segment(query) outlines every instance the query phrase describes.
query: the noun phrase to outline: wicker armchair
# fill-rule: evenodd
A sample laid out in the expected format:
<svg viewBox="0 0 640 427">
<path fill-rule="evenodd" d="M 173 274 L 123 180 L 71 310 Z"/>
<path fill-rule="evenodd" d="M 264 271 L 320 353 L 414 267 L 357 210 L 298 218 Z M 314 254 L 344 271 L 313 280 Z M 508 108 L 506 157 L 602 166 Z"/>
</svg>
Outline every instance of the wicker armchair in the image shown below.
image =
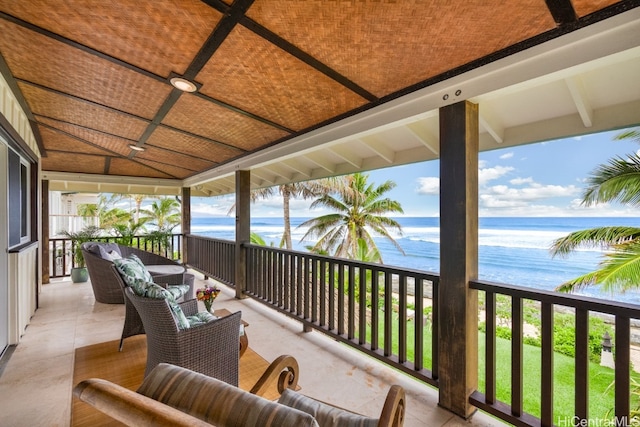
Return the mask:
<svg viewBox="0 0 640 427">
<path fill-rule="evenodd" d="M 191 295 L 185 295 L 185 300 L 193 298 L 193 275 L 186 274 L 186 268 L 179 263 L 162 256 L 136 248 L 122 245 L 92 242 L 82 244 L 81 249 L 85 259 L 96 301 L 109 304 L 120 304 L 125 303 L 121 285 L 121 279 L 117 271 L 111 268 L 113 264 L 112 259 L 107 259 L 92 249 L 104 245 L 111 245 L 117 247 L 122 257 L 125 258 L 134 253 L 147 266 L 174 266 L 177 272 L 170 274 L 153 273 L 153 268 L 148 268 L 157 283 L 178 284 L 190 284 Z"/>
<path fill-rule="evenodd" d="M 127 287 L 124 294 L 133 304 L 141 317 L 147 337 L 147 361 L 145 377 L 160 363 L 167 363 L 186 368 L 237 386 L 238 381 L 241 311 L 201 325 L 182 330 L 178 328 L 167 300 L 142 297 L 135 294 L 131 288 Z M 197 313 L 197 301 L 193 299 L 179 304 L 187 317 Z"/>
<path fill-rule="evenodd" d="M 96 242 L 88 242 L 81 246 L 89 273 L 96 301 L 103 303 L 125 303 L 125 316 L 122 334 L 119 345 L 119 351 L 123 350 L 124 339 L 133 336 L 146 333 L 139 314 L 129 299 L 124 298 L 124 290 L 126 285 L 117 269 L 112 261 L 103 258 L 90 249 L 90 245 Z M 135 254 L 147 265 L 181 265 L 176 262 L 155 254 L 138 249 L 121 245 L 117 245 L 121 253 L 121 256 L 125 258 L 131 254 Z M 188 284 L 191 291 L 183 296 L 185 301 L 193 298 L 194 275 L 190 274 L 155 275 L 154 281 L 171 285 Z"/>
</svg>

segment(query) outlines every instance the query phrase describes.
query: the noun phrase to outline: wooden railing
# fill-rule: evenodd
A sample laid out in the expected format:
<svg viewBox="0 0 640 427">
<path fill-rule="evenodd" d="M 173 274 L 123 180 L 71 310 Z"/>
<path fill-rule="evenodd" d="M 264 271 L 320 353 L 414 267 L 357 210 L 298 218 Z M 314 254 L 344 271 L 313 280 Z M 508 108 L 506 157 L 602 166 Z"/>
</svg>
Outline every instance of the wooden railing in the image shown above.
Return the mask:
<svg viewBox="0 0 640 427">
<path fill-rule="evenodd" d="M 558 308 L 567 308 L 575 313 L 575 387 L 574 400 L 575 416 L 568 425 L 594 425 L 595 418 L 589 412 L 589 317 L 595 315 L 611 315 L 615 320 L 615 407 L 610 415 L 618 425 L 630 425 L 630 341 L 631 319 L 640 319 L 640 307 L 635 305 L 534 289 L 473 280 L 469 286 L 485 293 L 486 307 L 486 338 L 484 355 L 486 384 L 484 394 L 477 391 L 471 395 L 470 402 L 481 409 L 515 425 L 536 425 L 549 426 L 554 425 L 554 314 Z M 541 371 L 540 420 L 523 411 L 523 386 L 525 373 L 523 369 L 523 303 L 526 299 L 540 303 L 541 329 Z M 511 402 L 501 402 L 496 399 L 496 295 L 508 295 L 511 299 L 511 361 L 500 360 L 501 364 L 511 363 L 511 384 L 510 388 Z M 599 418 L 601 422 L 609 421 Z M 604 414 L 595 414 L 600 417 Z"/>
<path fill-rule="evenodd" d="M 319 330 L 429 384 L 438 385 L 433 373 L 437 371 L 437 321 L 437 306 L 432 313 L 424 304 L 425 297 L 437 299 L 438 277 L 433 274 L 390 267 L 379 264 L 358 262 L 342 259 L 247 244 L 247 294 L 277 310 L 299 320 L 305 327 Z M 187 239 L 189 266 L 217 280 L 233 285 L 234 277 L 235 242 L 189 235 Z M 432 343 L 425 348 L 424 329 L 427 325 L 432 327 Z M 413 289 L 413 296 L 407 291 Z"/>
<path fill-rule="evenodd" d="M 439 276 L 432 273 L 247 244 L 247 293 L 257 300 L 301 322 L 306 329 L 316 329 L 420 380 L 438 388 L 438 298 Z M 520 426 L 554 426 L 554 400 L 565 396 L 554 396 L 554 313 L 560 308 L 575 313 L 575 354 L 574 417 L 563 421 L 567 425 L 593 425 L 593 417 L 603 414 L 589 414 L 589 321 L 591 316 L 607 316 L 615 320 L 615 406 L 605 422 L 615 422 L 619 425 L 633 425 L 630 415 L 630 352 L 631 320 L 640 318 L 640 306 L 482 281 L 472 281 L 469 286 L 483 294 L 486 324 L 484 353 L 478 355 L 484 367 L 485 391 L 475 390 L 468 399 L 472 405 L 509 423 Z M 539 303 L 541 322 L 541 369 L 540 416 L 533 415 L 524 411 L 524 324 L 523 307 L 525 300 Z M 189 265 L 203 273 L 233 286 L 234 276 L 235 242 L 188 236 Z M 497 360 L 497 325 L 496 298 L 503 294 L 510 300 L 511 360 Z M 496 363 L 510 365 L 509 402 L 499 401 L 496 392 L 498 381 Z M 432 333 L 430 342 L 425 331 Z M 430 313 L 428 308 L 429 298 L 432 304 Z"/>
<path fill-rule="evenodd" d="M 235 242 L 233 241 L 216 239 L 193 235 L 186 235 L 186 243 L 188 258 L 187 262 L 190 267 L 204 274 L 205 278 L 210 277 L 215 279 L 223 283 L 233 286 L 235 278 Z"/>
<path fill-rule="evenodd" d="M 51 278 L 65 277 L 70 276 L 72 268 L 76 267 L 72 254 L 73 249 L 72 240 L 68 238 L 49 238 L 49 269 Z M 182 235 L 178 234 L 174 234 L 169 236 L 168 244 L 167 245 L 143 235 L 132 237 L 130 242 L 126 241 L 126 245 L 134 247 L 159 254 L 171 259 L 182 259 Z M 123 244 L 122 238 L 112 236 L 95 238 L 94 241 L 107 242 L 115 242 Z"/>
</svg>

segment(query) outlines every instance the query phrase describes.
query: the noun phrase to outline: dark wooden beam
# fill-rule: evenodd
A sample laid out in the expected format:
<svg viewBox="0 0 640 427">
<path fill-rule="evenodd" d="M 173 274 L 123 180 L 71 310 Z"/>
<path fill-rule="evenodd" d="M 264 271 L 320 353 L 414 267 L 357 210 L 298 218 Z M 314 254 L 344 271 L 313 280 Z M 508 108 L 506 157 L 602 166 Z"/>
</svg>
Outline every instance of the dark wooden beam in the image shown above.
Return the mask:
<svg viewBox="0 0 640 427">
<path fill-rule="evenodd" d="M 182 260 L 183 264 L 188 265 L 188 254 L 187 235 L 191 234 L 191 191 L 190 187 L 183 187 L 181 194 L 181 229 L 183 237 L 182 244 Z"/>
<path fill-rule="evenodd" d="M 235 223 L 236 221 L 235 252 L 235 284 L 236 298 L 241 299 L 246 298 L 244 292 L 246 288 L 246 276 L 247 262 L 246 249 L 244 245 L 250 243 L 250 206 L 251 202 L 250 195 L 250 171 L 246 170 L 238 170 L 235 175 L 236 203 L 235 209 L 236 213 Z"/>
<path fill-rule="evenodd" d="M 578 19 L 576 13 L 570 0 L 545 0 L 545 2 L 556 23 L 560 26 L 575 23 Z"/>
<path fill-rule="evenodd" d="M 440 280 L 438 301 L 439 309 L 439 346 L 438 357 L 439 405 L 464 418 L 470 417 L 476 409 L 469 402 L 470 393 L 478 388 L 478 304 L 477 291 L 469 288 L 469 281 L 478 277 L 478 173 L 479 121 L 477 104 L 464 101 L 440 109 Z"/>
<path fill-rule="evenodd" d="M 286 40 L 247 17 L 245 17 L 240 23 L 250 30 L 271 43 L 315 69 L 343 86 L 356 93 L 368 101 L 373 102 L 379 100 L 376 96 L 341 74 Z"/>
</svg>

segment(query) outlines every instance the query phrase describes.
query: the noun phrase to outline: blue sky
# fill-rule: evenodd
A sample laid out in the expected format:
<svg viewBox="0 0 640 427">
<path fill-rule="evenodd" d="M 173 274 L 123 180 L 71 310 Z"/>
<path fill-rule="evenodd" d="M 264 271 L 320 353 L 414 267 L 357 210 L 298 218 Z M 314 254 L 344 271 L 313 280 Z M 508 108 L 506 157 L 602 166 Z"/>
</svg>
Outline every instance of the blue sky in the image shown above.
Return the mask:
<svg viewBox="0 0 640 427">
<path fill-rule="evenodd" d="M 631 140 L 613 142 L 613 136 L 619 132 L 607 132 L 597 134 L 483 152 L 479 156 L 479 216 L 638 216 L 637 210 L 621 205 L 600 205 L 588 208 L 580 205 L 586 177 L 599 165 L 616 156 L 624 157 L 639 150 L 640 146 Z M 379 184 L 387 180 L 396 182 L 397 188 L 386 194 L 401 203 L 406 216 L 438 216 L 439 164 L 436 160 L 367 172 L 370 181 Z M 225 216 L 234 201 L 234 195 L 213 198 L 193 198 L 192 203 L 192 213 L 193 217 L 212 216 Z M 269 200 L 258 201 L 252 207 L 252 217 L 282 216 L 282 201 L 279 196 Z M 310 200 L 293 200 L 291 204 L 291 215 L 305 217 L 323 214 L 321 210 L 309 210 Z"/>
</svg>

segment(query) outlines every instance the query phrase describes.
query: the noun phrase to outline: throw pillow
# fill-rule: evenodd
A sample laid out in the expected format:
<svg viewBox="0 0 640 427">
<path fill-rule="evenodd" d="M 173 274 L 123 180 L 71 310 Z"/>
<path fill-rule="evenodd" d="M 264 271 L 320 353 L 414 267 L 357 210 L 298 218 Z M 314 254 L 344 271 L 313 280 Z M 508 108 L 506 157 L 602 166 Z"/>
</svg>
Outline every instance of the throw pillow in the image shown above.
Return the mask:
<svg viewBox="0 0 640 427">
<path fill-rule="evenodd" d="M 122 259 L 122 257 L 120 253 L 114 250 L 107 252 L 107 259 L 113 261 L 117 259 Z"/>
<path fill-rule="evenodd" d="M 153 278 L 140 259 L 135 254 L 131 254 L 126 258 L 112 260 L 127 285 L 132 286 L 132 282 L 136 280 L 143 280 L 147 282 L 153 282 Z"/>
<path fill-rule="evenodd" d="M 179 329 L 187 329 L 191 327 L 190 323 L 171 291 L 160 286 L 154 283 L 139 279 L 134 279 L 130 285 L 136 295 L 148 298 L 159 299 L 165 299 L 170 307 L 174 320 Z"/>
<path fill-rule="evenodd" d="M 190 325 L 190 327 L 194 327 L 205 324 L 218 318 L 208 312 L 199 312 L 192 316 L 188 316 L 187 319 Z"/>
<path fill-rule="evenodd" d="M 294 408 L 312 415 L 321 427 L 375 427 L 379 424 L 377 419 L 367 417 L 316 400 L 312 398 L 298 393 L 290 389 L 285 389 L 279 398 L 278 403 Z"/>
</svg>

